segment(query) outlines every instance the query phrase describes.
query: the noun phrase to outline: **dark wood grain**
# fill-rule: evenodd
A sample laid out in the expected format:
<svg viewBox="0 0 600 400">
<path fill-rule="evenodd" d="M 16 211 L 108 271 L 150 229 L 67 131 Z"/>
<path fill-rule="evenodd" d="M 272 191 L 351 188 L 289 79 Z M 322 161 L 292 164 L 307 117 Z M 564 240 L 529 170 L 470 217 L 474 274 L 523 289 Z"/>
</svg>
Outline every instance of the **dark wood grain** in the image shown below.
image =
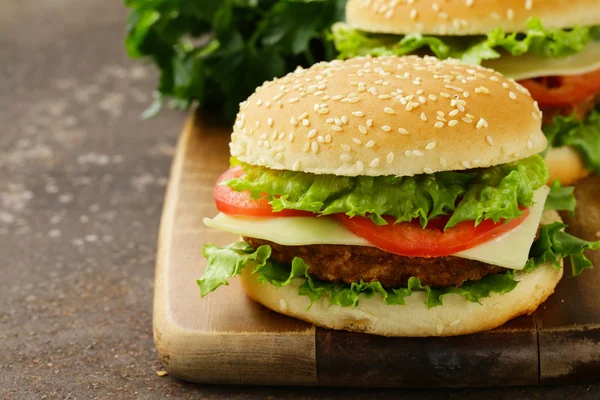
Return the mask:
<svg viewBox="0 0 600 400">
<path fill-rule="evenodd" d="M 390 338 L 346 332 L 317 329 L 317 358 L 319 383 L 326 386 L 391 387 L 463 387 L 527 385 L 538 385 L 537 335 L 532 317 L 524 317 L 513 321 L 494 331 L 464 336 L 440 338 Z"/>
</svg>

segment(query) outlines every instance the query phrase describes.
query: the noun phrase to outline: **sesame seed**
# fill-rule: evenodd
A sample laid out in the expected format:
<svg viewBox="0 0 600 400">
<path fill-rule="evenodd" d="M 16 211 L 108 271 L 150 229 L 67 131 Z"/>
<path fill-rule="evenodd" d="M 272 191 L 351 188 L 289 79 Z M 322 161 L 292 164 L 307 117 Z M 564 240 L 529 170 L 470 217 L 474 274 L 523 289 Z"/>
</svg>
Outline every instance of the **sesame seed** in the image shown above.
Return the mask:
<svg viewBox="0 0 600 400">
<path fill-rule="evenodd" d="M 326 121 L 327 124 L 331 124 L 334 123 L 334 119 L 332 118 L 327 118 Z"/>
<path fill-rule="evenodd" d="M 288 137 L 288 140 L 291 144 L 294 141 L 295 137 L 294 133 L 290 133 Z"/>
<path fill-rule="evenodd" d="M 517 96 L 514 92 L 510 91 L 512 92 L 509 92 L 509 97 L 514 100 L 518 97 Z"/>
<path fill-rule="evenodd" d="M 502 84 L 503 88 L 508 89 L 510 88 L 510 86 L 507 82 L 503 82 Z"/>
<path fill-rule="evenodd" d="M 272 127 L 274 123 L 273 119 L 269 117 L 267 121 L 267 124 L 270 126 L 268 127 Z"/>
<path fill-rule="evenodd" d="M 494 146 L 494 141 L 492 137 L 488 135 L 487 137 L 486 135 L 486 139 L 487 143 L 491 146 Z"/>
<path fill-rule="evenodd" d="M 370 167 L 375 168 L 377 168 L 379 166 L 380 160 L 379 158 L 377 158 L 373 159 L 370 163 Z"/>
<path fill-rule="evenodd" d="M 331 126 L 331 130 L 332 130 L 336 132 L 340 132 L 344 129 L 343 128 L 337 125 L 333 125 Z"/>
<path fill-rule="evenodd" d="M 388 107 L 385 107 L 384 110 L 385 113 L 391 115 L 395 114 L 395 112 L 392 108 Z"/>
<path fill-rule="evenodd" d="M 316 137 L 317 131 L 315 129 L 311 130 L 308 134 L 308 138 L 310 139 L 314 137 L 315 135 Z"/>
<path fill-rule="evenodd" d="M 537 112 L 532 112 L 532 115 L 535 120 L 538 120 L 539 119 L 538 114 Z"/>
<path fill-rule="evenodd" d="M 533 145 L 532 141 L 530 140 L 532 139 L 528 139 L 527 142 L 527 147 L 528 149 L 532 149 Z"/>
<path fill-rule="evenodd" d="M 311 143 L 307 141 L 303 146 L 302 150 L 304 151 L 302 152 L 307 152 L 309 150 Z"/>
<path fill-rule="evenodd" d="M 507 11 L 507 17 L 509 20 L 513 20 L 514 18 L 514 10 L 511 8 L 510 7 Z"/>
<path fill-rule="evenodd" d="M 421 151 L 417 150 L 413 150 L 412 152 L 414 156 L 419 157 L 424 155 L 425 154 Z"/>
<path fill-rule="evenodd" d="M 488 124 L 486 120 L 482 118 L 480 118 L 476 125 L 476 129 L 479 129 L 483 127 L 483 128 L 487 128 L 488 126 Z"/>
<path fill-rule="evenodd" d="M 262 101 L 260 98 L 259 100 L 257 100 L 256 104 L 258 105 L 256 106 L 261 106 L 263 102 Z"/>
<path fill-rule="evenodd" d="M 414 157 L 412 151 L 408 150 L 405 151 L 405 156 L 409 158 L 413 158 Z"/>
<path fill-rule="evenodd" d="M 411 20 L 416 20 L 418 15 L 418 11 L 416 9 L 412 9 L 410 12 L 409 16 Z"/>
<path fill-rule="evenodd" d="M 302 123 L 305 127 L 308 127 L 310 125 L 310 121 L 308 119 L 304 119 L 303 118 Z"/>
<path fill-rule="evenodd" d="M 456 116 L 458 114 L 459 110 L 455 109 L 456 110 L 451 110 L 453 111 L 449 112 L 449 116 Z"/>
<path fill-rule="evenodd" d="M 299 101 L 299 99 L 297 98 L 293 98 L 287 101 L 290 103 L 295 103 Z"/>
<path fill-rule="evenodd" d="M 348 122 L 348 117 L 346 116 L 342 116 L 341 118 L 342 124 L 347 124 Z"/>
<path fill-rule="evenodd" d="M 495 82 L 499 82 L 499 78 L 498 77 L 493 75 L 493 77 L 492 75 L 489 79 Z"/>
<path fill-rule="evenodd" d="M 429 142 L 426 146 L 425 149 L 427 150 L 431 150 L 435 148 L 436 146 L 436 141 L 431 141 L 433 142 Z"/>
<path fill-rule="evenodd" d="M 292 169 L 293 170 L 295 171 L 299 169 L 300 165 L 300 161 L 298 160 L 293 164 Z"/>
<path fill-rule="evenodd" d="M 367 128 L 362 125 L 359 125 L 358 128 L 361 134 L 367 134 Z"/>
<path fill-rule="evenodd" d="M 398 132 L 401 134 L 406 135 L 410 134 L 409 133 L 406 129 L 402 128 L 398 128 Z"/>
<path fill-rule="evenodd" d="M 291 117 L 290 122 L 293 126 L 297 126 L 298 125 L 298 121 L 295 119 L 297 118 Z"/>
<path fill-rule="evenodd" d="M 466 0 L 466 3 L 467 7 L 471 7 L 474 4 L 475 0 Z"/>
<path fill-rule="evenodd" d="M 470 168 L 470 163 L 468 161 L 464 161 L 460 164 L 465 168 Z"/>
<path fill-rule="evenodd" d="M 445 168 L 447 165 L 446 159 L 443 157 L 442 156 L 439 160 L 440 165 Z"/>
<path fill-rule="evenodd" d="M 368 119 L 367 122 L 367 127 L 371 127 L 373 124 L 373 123 L 372 119 Z"/>
<path fill-rule="evenodd" d="M 349 162 L 353 159 L 352 158 L 350 155 L 344 154 L 340 156 L 340 160 L 343 162 Z"/>
<path fill-rule="evenodd" d="M 372 140 L 368 141 L 365 145 L 365 147 L 370 148 L 372 148 L 375 144 L 376 143 Z"/>
<path fill-rule="evenodd" d="M 421 120 L 423 121 L 427 121 L 427 117 L 425 113 L 423 111 L 420 116 Z"/>
<path fill-rule="evenodd" d="M 364 168 L 364 166 L 363 162 L 359 160 L 360 161 L 357 161 L 355 165 L 356 165 L 356 168 L 358 172 L 362 172 Z"/>
<path fill-rule="evenodd" d="M 392 152 L 388 153 L 388 154 L 386 158 L 387 163 L 390 164 L 394 161 L 395 156 L 393 152 Z"/>
<path fill-rule="evenodd" d="M 454 127 L 453 126 L 457 125 L 458 121 L 456 120 L 451 120 L 448 122 L 448 126 L 450 127 Z"/>
<path fill-rule="evenodd" d="M 381 131 L 382 130 L 386 132 L 390 132 L 391 131 L 391 127 L 387 125 L 385 125 L 381 127 Z"/>
<path fill-rule="evenodd" d="M 442 128 L 444 125 L 444 123 L 440 121 L 437 121 L 434 125 L 435 128 Z"/>
<path fill-rule="evenodd" d="M 448 93 L 442 92 L 441 91 L 440 96 L 444 98 L 449 98 L 451 97 Z"/>
<path fill-rule="evenodd" d="M 334 121 L 336 125 L 341 126 L 343 125 L 341 124 L 343 124 L 341 119 L 337 118 L 335 118 Z"/>
<path fill-rule="evenodd" d="M 362 141 L 360 139 L 356 138 L 352 138 L 352 140 L 355 144 L 360 145 L 362 144 Z"/>
<path fill-rule="evenodd" d="M 424 167 L 423 172 L 427 174 L 432 174 L 433 172 L 434 171 L 430 168 L 425 168 Z"/>
<path fill-rule="evenodd" d="M 390 99 L 391 97 L 391 95 L 387 94 L 381 94 L 383 95 L 379 95 L 378 98 L 383 100 Z"/>
<path fill-rule="evenodd" d="M 329 109 L 325 108 L 319 108 L 317 112 L 320 114 L 325 114 L 329 113 Z"/>
<path fill-rule="evenodd" d="M 363 117 L 364 115 L 364 113 L 360 111 L 359 111 L 352 112 L 352 115 L 358 117 Z"/>
<path fill-rule="evenodd" d="M 531 10 L 533 7 L 533 0 L 525 0 L 525 7 L 527 10 Z"/>
<path fill-rule="evenodd" d="M 435 101 L 437 100 L 437 97 L 435 95 L 431 94 L 428 95 L 430 96 L 428 96 L 430 100 Z"/>
<path fill-rule="evenodd" d="M 305 112 L 299 116 L 298 119 L 301 120 L 305 119 L 308 115 L 308 112 Z"/>
</svg>

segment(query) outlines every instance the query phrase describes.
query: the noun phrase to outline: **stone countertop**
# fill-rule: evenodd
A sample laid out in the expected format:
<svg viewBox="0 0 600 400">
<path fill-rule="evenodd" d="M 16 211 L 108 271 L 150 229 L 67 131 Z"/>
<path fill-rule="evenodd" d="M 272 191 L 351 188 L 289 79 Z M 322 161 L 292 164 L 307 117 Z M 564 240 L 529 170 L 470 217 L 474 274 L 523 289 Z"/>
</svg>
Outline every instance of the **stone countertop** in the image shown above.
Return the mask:
<svg viewBox="0 0 600 400">
<path fill-rule="evenodd" d="M 126 11 L 118 0 L 5 0 L 0 3 L 0 231 L 0 251 L 3 261 L 0 282 L 0 397 L 7 399 L 52 399 L 123 398 L 148 399 L 205 397 L 214 399 L 259 398 L 403 398 L 440 399 L 512 398 L 577 399 L 600 397 L 600 385 L 541 388 L 480 389 L 436 391 L 426 390 L 372 390 L 199 386 L 156 375 L 162 369 L 155 352 L 152 337 L 152 305 L 155 252 L 160 213 L 174 147 L 187 115 L 167 110 L 154 120 L 141 122 L 139 115 L 150 102 L 157 75 L 152 67 L 128 60 L 122 45 Z"/>
</svg>

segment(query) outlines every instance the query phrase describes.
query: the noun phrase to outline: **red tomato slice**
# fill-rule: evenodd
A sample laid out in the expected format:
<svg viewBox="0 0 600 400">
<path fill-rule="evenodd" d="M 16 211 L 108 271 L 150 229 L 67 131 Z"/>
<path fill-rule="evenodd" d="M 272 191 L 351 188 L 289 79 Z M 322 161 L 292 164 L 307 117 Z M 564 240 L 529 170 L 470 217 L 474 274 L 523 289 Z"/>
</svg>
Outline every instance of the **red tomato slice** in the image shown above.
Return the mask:
<svg viewBox="0 0 600 400">
<path fill-rule="evenodd" d="M 299 216 L 314 216 L 310 212 L 295 210 L 283 210 L 280 212 L 274 212 L 268 200 L 264 199 L 260 199 L 256 200 L 252 199 L 248 191 L 240 192 L 236 192 L 228 186 L 223 186 L 219 185 L 222 181 L 236 178 L 243 175 L 243 171 L 241 167 L 237 166 L 228 170 L 219 177 L 213 193 L 217 209 L 224 214 L 233 215 L 261 217 L 274 217 L 278 216 L 282 217 Z"/>
<path fill-rule="evenodd" d="M 443 229 L 449 218 L 438 218 L 431 220 L 424 230 L 417 220 L 395 224 L 394 219 L 386 217 L 388 225 L 378 226 L 368 218 L 362 217 L 349 217 L 344 214 L 335 214 L 340 222 L 350 231 L 363 238 L 376 247 L 382 250 L 399 255 L 417 257 L 439 257 L 451 255 L 469 249 L 498 237 L 520 225 L 527 217 L 529 210 L 525 209 L 522 215 L 505 223 L 501 222 L 495 223 L 491 220 L 485 220 L 475 227 L 473 221 L 465 221 L 445 231 Z"/>
<path fill-rule="evenodd" d="M 564 107 L 576 104 L 585 100 L 596 93 L 600 92 L 600 70 L 580 75 L 566 76 L 555 76 L 524 80 L 518 82 L 529 90 L 533 98 L 538 101 L 540 107 Z"/>
</svg>

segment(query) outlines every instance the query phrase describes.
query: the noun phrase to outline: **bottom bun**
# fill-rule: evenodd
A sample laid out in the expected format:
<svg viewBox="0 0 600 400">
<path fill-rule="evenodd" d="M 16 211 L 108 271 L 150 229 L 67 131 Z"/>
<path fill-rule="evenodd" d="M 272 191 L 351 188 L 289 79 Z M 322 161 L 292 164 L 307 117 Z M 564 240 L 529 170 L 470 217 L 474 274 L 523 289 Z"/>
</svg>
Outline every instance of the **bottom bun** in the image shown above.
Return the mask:
<svg viewBox="0 0 600 400">
<path fill-rule="evenodd" d="M 503 295 L 495 294 L 481 300 L 481 304 L 471 302 L 456 294 L 449 294 L 443 298 L 443 305 L 428 310 L 425 304 L 426 296 L 425 292 L 416 292 L 405 298 L 406 305 L 390 305 L 384 304 L 380 294 L 368 298 L 361 297 L 358 307 L 342 307 L 330 304 L 328 298 L 322 298 L 309 309 L 310 301 L 308 297 L 298 295 L 298 287 L 304 282 L 300 278 L 287 287 L 277 288 L 270 284 L 261 284 L 257 279 L 257 275 L 251 273 L 250 269 L 244 269 L 241 277 L 243 285 L 249 297 L 276 312 L 294 317 L 326 328 L 353 331 L 388 336 L 422 337 L 429 336 L 451 336 L 468 334 L 493 329 L 518 316 L 531 313 L 552 294 L 563 273 L 563 269 L 556 269 L 549 262 L 530 273 L 516 273 L 516 279 L 520 281 L 514 290 Z"/>
<path fill-rule="evenodd" d="M 545 158 L 547 164 L 550 172 L 550 183 L 557 179 L 564 185 L 572 185 L 581 179 L 587 176 L 591 173 L 586 167 L 583 160 L 577 151 L 571 147 L 565 147 L 551 148 L 548 152 Z"/>
<path fill-rule="evenodd" d="M 269 284 L 260 284 L 257 274 L 252 274 L 250 268 L 242 269 L 241 281 L 249 297 L 276 312 L 294 317 L 326 328 L 361 332 L 386 336 L 422 337 L 429 336 L 451 336 L 468 334 L 493 329 L 518 316 L 534 312 L 554 291 L 563 274 L 563 268 L 555 269 L 552 263 L 545 263 L 529 273 L 516 272 L 515 278 L 520 283 L 510 292 L 502 295 L 494 293 L 488 297 L 481 299 L 481 304 L 471 302 L 456 294 L 448 294 L 443 299 L 443 305 L 430 309 L 425 306 L 426 293 L 418 291 L 405 298 L 406 305 L 386 305 L 379 293 L 370 298 L 361 297 L 358 307 L 342 307 L 330 304 L 328 298 L 322 298 L 309 309 L 310 301 L 308 297 L 298 295 L 298 287 L 304 283 L 304 279 L 295 279 L 291 285 L 279 288 Z M 561 220 L 556 211 L 545 211 L 542 220 L 543 225 Z"/>
</svg>

